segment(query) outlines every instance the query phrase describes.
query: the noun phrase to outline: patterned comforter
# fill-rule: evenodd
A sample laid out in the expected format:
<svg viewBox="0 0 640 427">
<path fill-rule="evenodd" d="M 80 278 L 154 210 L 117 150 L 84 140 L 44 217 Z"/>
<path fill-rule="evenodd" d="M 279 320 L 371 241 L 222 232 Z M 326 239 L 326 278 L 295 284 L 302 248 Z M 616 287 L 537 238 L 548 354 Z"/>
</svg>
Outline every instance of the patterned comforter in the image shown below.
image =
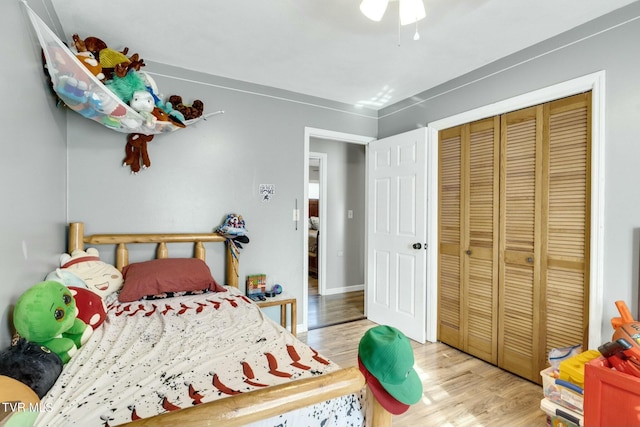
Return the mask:
<svg viewBox="0 0 640 427">
<path fill-rule="evenodd" d="M 65 367 L 56 384 L 43 399 L 36 426 L 112 426 L 134 420 L 297 379 L 319 375 L 338 369 L 336 365 L 294 337 L 279 325 L 264 315 L 256 305 L 234 288 L 229 288 L 227 292 L 213 293 L 120 304 L 114 296 L 109 300 L 107 319 Z M 360 426 L 364 424 L 363 395 L 346 396 L 256 423 L 263 426 Z"/>
</svg>

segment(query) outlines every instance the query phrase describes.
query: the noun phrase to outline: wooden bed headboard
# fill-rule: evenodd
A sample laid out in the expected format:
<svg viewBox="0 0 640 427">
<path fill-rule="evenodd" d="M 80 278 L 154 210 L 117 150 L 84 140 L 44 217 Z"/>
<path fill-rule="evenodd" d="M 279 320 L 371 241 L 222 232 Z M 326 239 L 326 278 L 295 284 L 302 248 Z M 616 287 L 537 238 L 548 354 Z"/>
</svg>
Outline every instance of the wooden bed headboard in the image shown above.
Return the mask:
<svg viewBox="0 0 640 427">
<path fill-rule="evenodd" d="M 222 235 L 215 233 L 173 233 L 151 234 L 104 234 L 84 235 L 84 222 L 70 222 L 68 232 L 68 253 L 71 254 L 74 249 L 84 250 L 85 244 L 91 245 L 110 244 L 116 245 L 116 268 L 121 271 L 129 263 L 127 244 L 152 243 L 157 243 L 156 258 L 169 258 L 167 243 L 194 243 L 194 257 L 206 261 L 206 252 L 203 242 L 219 242 L 224 243 L 228 240 Z M 239 262 L 238 253 L 232 246 L 227 244 L 226 255 L 226 284 L 238 288 L 238 266 Z"/>
</svg>

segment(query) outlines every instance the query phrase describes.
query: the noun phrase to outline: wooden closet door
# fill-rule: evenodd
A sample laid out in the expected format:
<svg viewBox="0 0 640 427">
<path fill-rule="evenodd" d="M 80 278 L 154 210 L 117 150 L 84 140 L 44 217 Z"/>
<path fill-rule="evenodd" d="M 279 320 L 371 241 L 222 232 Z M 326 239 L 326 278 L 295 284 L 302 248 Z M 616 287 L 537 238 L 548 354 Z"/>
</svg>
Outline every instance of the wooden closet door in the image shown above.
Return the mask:
<svg viewBox="0 0 640 427">
<path fill-rule="evenodd" d="M 499 336 L 498 366 L 534 381 L 539 381 L 538 361 L 540 351 L 540 334 L 545 325 L 541 322 L 540 265 L 541 208 L 542 152 L 538 147 L 542 147 L 543 109 L 541 105 L 502 115 L 501 124 L 500 211 L 501 222 L 500 231 Z"/>
<path fill-rule="evenodd" d="M 498 366 L 538 383 L 541 381 L 539 372 L 547 366 L 547 353 L 554 348 L 587 343 L 588 318 L 590 199 L 590 92 L 503 115 L 502 121 L 501 182 L 500 294 L 499 343 Z"/>
<path fill-rule="evenodd" d="M 586 347 L 588 340 L 590 233 L 590 181 L 591 135 L 590 131 L 591 115 L 591 92 L 554 101 L 545 106 L 544 168 L 542 269 L 543 305 L 545 316 L 545 322 L 542 328 L 546 335 L 543 344 L 545 353 L 538 362 L 540 370 L 547 366 L 546 355 L 552 348 L 581 343 Z"/>
<path fill-rule="evenodd" d="M 439 339 L 479 358 L 495 364 L 497 360 L 497 298 L 498 272 L 497 267 L 498 243 L 498 169 L 499 119 L 495 117 L 445 130 L 440 133 L 440 186 L 439 319 Z"/>
<path fill-rule="evenodd" d="M 466 234 L 463 269 L 464 278 L 462 282 L 463 302 L 463 317 L 466 321 L 464 332 L 464 351 L 493 364 L 497 363 L 497 334 L 498 276 L 498 202 L 499 176 L 498 172 L 499 158 L 499 118 L 495 117 L 465 125 L 464 135 L 467 136 L 468 165 L 464 181 L 465 189 L 465 224 Z"/>
<path fill-rule="evenodd" d="M 590 92 L 441 131 L 439 137 L 439 225 L 438 340 L 448 344 L 537 383 L 541 381 L 539 372 L 547 366 L 547 355 L 551 348 L 587 343 L 590 206 Z"/>
<path fill-rule="evenodd" d="M 438 340 L 457 348 L 463 349 L 463 332 L 461 288 L 462 257 L 461 255 L 463 246 L 461 208 L 463 197 L 462 174 L 462 126 L 439 131 L 439 215 L 438 222 L 439 226 L 438 287 Z"/>
</svg>

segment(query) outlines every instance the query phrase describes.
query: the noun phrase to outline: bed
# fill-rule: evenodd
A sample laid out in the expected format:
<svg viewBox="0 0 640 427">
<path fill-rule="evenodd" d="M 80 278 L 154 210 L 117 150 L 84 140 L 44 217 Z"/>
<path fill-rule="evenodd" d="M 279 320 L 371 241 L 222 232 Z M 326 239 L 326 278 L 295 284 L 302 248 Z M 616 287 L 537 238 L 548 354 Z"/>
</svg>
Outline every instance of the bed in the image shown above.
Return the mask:
<svg viewBox="0 0 640 427">
<path fill-rule="evenodd" d="M 40 413 L 35 426 L 98 425 L 157 426 L 248 425 L 263 426 L 310 425 L 326 426 L 391 425 L 391 415 L 374 399 L 357 367 L 341 368 L 296 338 L 284 328 L 264 315 L 257 305 L 241 293 L 237 287 L 238 255 L 229 248 L 227 253 L 225 290 L 122 303 L 114 293 L 107 298 L 107 319 L 65 367 L 57 382 L 42 400 L 42 407 L 48 409 Z M 69 253 L 86 245 L 116 245 L 116 268 L 122 270 L 129 264 L 127 244 L 157 243 L 156 258 L 169 258 L 168 243 L 194 243 L 194 258 L 205 260 L 205 242 L 225 243 L 225 237 L 213 233 L 167 234 L 103 234 L 85 235 L 83 223 L 76 222 L 69 225 Z"/>
</svg>

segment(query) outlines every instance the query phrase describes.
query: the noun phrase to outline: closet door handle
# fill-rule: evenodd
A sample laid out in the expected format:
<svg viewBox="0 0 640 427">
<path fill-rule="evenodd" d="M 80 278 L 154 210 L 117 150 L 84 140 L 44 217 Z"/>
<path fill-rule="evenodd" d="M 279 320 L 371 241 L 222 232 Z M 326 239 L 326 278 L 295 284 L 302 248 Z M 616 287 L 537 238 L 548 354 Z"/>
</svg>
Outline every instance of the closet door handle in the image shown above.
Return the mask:
<svg viewBox="0 0 640 427">
<path fill-rule="evenodd" d="M 528 257 L 527 260 L 528 263 L 532 263 L 534 262 L 534 258 L 532 257 Z"/>
<path fill-rule="evenodd" d="M 422 248 L 422 247 L 421 243 L 415 243 L 412 245 L 413 249 L 417 249 L 417 250 Z"/>
<path fill-rule="evenodd" d="M 472 252 L 469 248 L 466 252 L 467 255 L 471 255 L 472 253 Z"/>
</svg>

